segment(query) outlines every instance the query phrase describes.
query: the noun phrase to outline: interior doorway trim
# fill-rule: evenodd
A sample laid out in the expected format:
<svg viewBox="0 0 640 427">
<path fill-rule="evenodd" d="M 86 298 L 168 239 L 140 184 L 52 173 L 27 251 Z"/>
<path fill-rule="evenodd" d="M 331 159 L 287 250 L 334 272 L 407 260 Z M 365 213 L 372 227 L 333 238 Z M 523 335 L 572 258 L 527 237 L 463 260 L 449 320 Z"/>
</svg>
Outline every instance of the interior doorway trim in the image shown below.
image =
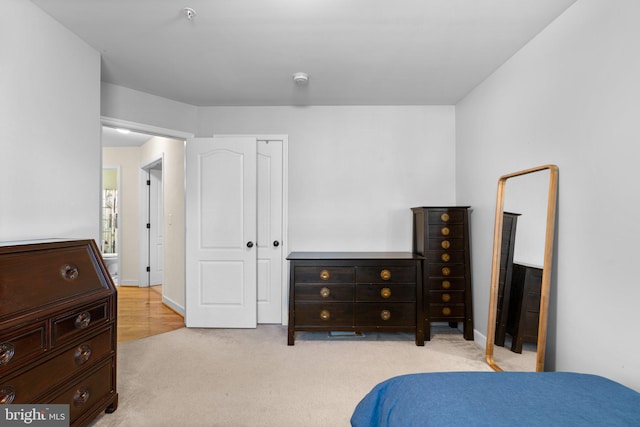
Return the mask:
<svg viewBox="0 0 640 427">
<path fill-rule="evenodd" d="M 150 170 L 160 166 L 163 176 L 162 180 L 164 181 L 164 154 L 159 155 L 145 160 L 140 168 L 139 174 L 140 178 L 139 185 L 139 213 L 140 211 L 139 220 L 140 239 L 139 254 L 140 259 L 139 272 L 139 287 L 150 287 L 150 272 L 147 267 L 150 267 L 150 231 L 146 224 L 150 222 L 151 206 L 150 207 L 149 187 L 147 183 L 149 179 Z"/>
</svg>

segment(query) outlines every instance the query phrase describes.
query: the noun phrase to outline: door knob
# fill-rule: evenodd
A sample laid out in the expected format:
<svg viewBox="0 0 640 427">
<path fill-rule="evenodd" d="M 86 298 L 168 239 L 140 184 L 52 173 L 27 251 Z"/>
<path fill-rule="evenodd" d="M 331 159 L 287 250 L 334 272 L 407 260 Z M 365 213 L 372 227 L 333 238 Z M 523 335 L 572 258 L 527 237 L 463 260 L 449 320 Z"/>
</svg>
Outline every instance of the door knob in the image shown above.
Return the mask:
<svg viewBox="0 0 640 427">
<path fill-rule="evenodd" d="M 249 241 L 249 243 L 248 241 L 246 245 L 248 248 L 252 248 L 254 246 L 253 242 Z"/>
<path fill-rule="evenodd" d="M 273 243 L 274 248 L 275 247 L 278 247 L 280 243 L 278 242 L 280 241 L 275 240 Z"/>
</svg>

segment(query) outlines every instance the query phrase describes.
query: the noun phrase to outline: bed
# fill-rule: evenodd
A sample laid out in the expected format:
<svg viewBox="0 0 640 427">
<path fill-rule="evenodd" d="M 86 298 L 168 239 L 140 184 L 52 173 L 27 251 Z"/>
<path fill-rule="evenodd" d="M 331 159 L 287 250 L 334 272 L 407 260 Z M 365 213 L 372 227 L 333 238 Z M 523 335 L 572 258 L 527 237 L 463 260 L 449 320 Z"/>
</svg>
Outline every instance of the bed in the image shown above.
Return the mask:
<svg viewBox="0 0 640 427">
<path fill-rule="evenodd" d="M 432 426 L 493 426 L 581 426 L 640 426 L 640 393 L 611 380 L 595 375 L 560 372 L 450 372 L 403 375 L 389 379 L 375 386 L 358 404 L 351 418 L 352 427 L 388 426 L 393 427 Z"/>
</svg>

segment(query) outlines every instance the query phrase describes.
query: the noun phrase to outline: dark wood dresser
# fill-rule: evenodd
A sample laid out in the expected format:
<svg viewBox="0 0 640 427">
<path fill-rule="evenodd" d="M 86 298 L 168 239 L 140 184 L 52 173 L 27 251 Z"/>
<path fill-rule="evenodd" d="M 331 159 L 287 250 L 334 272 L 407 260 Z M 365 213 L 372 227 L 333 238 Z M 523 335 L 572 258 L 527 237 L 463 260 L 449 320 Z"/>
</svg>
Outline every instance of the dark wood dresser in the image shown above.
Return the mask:
<svg viewBox="0 0 640 427">
<path fill-rule="evenodd" d="M 101 411 L 112 412 L 117 408 L 118 398 L 116 390 L 116 290 L 93 240 L 47 241 L 35 243 L 8 244 L 0 245 L 0 404 L 68 404 L 71 426 L 87 426 Z"/>
<path fill-rule="evenodd" d="M 416 345 L 424 345 L 422 294 L 422 270 L 423 258 L 408 252 L 292 252 L 287 258 L 290 262 L 288 345 L 294 345 L 295 331 L 340 331 L 363 332 L 370 331 L 393 332 L 414 332 Z"/>
<path fill-rule="evenodd" d="M 463 322 L 463 335 L 466 340 L 474 340 L 472 305 L 470 251 L 469 228 L 469 207 L 420 207 L 412 208 L 413 216 L 413 252 L 426 258 L 425 268 L 424 317 L 426 340 L 430 339 L 431 322 L 447 322 L 454 328 L 458 322 Z"/>
<path fill-rule="evenodd" d="M 517 219 L 520 214 L 505 212 L 503 214 L 503 223 L 500 262 L 500 268 L 498 282 L 498 295 L 496 311 L 496 320 L 495 345 L 504 346 L 508 318 L 513 268 L 513 262 L 515 247 L 515 241 L 517 225 Z"/>
<path fill-rule="evenodd" d="M 518 353 L 522 353 L 523 343 L 537 343 L 539 322 L 541 291 L 543 269 L 539 267 L 524 264 L 514 263 L 511 284 L 509 311 L 506 330 L 512 337 L 511 351 Z"/>
</svg>

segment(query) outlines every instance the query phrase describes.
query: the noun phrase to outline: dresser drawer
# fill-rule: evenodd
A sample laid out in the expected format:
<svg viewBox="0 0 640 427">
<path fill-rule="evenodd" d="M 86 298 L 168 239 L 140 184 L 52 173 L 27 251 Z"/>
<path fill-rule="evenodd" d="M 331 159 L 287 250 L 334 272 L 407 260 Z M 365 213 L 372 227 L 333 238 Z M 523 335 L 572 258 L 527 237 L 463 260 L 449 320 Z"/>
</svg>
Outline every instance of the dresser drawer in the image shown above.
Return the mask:
<svg viewBox="0 0 640 427">
<path fill-rule="evenodd" d="M 354 284 L 295 284 L 295 301 L 321 301 L 350 302 L 354 301 Z"/>
<path fill-rule="evenodd" d="M 437 251 L 427 251 L 427 261 L 430 262 L 442 263 L 463 264 L 465 261 L 466 254 L 462 251 L 446 250 L 441 250 Z"/>
<path fill-rule="evenodd" d="M 464 264 L 454 264 L 428 263 L 426 269 L 429 277 L 465 277 L 466 268 Z"/>
<path fill-rule="evenodd" d="M 12 253 L 0 255 L 0 286 L 3 290 L 3 304 L 0 304 L 0 320 L 6 316 L 60 301 L 93 291 L 106 289 L 103 284 L 104 280 L 98 277 L 95 261 L 86 245 L 61 248 Z"/>
<path fill-rule="evenodd" d="M 356 329 L 358 326 L 365 327 L 376 326 L 380 327 L 391 326 L 415 326 L 416 322 L 416 303 L 369 303 L 367 304 L 360 304 L 356 306 L 356 314 L 355 321 Z"/>
<path fill-rule="evenodd" d="M 431 209 L 427 212 L 429 224 L 443 225 L 450 224 L 462 224 L 464 221 L 464 211 L 460 209 Z"/>
<path fill-rule="evenodd" d="M 64 351 L 57 356 L 17 377 L 3 381 L 0 387 L 12 389 L 15 395 L 13 403 L 31 403 L 32 399 L 44 393 L 51 388 L 61 383 L 66 379 L 86 369 L 110 354 L 112 339 L 112 330 L 108 329 L 100 334 L 78 344 Z"/>
<path fill-rule="evenodd" d="M 428 309 L 432 321 L 436 321 L 440 320 L 445 321 L 451 318 L 465 318 L 465 306 L 463 305 L 434 304 L 430 304 Z"/>
<path fill-rule="evenodd" d="M 295 322 L 296 326 L 304 326 L 349 327 L 353 325 L 353 303 L 300 303 L 296 302 L 295 307 Z"/>
<path fill-rule="evenodd" d="M 46 322 L 40 322 L 10 333 L 0 336 L 0 375 L 7 371 L 27 362 L 32 359 L 45 352 L 47 348 L 46 336 L 47 336 Z"/>
<path fill-rule="evenodd" d="M 449 290 L 453 291 L 455 290 L 464 291 L 466 286 L 466 282 L 464 278 L 429 278 L 427 281 L 427 289 L 432 290 Z"/>
<path fill-rule="evenodd" d="M 358 267 L 356 275 L 356 281 L 358 284 L 365 283 L 416 283 L 416 270 L 415 266 L 408 267 L 386 266 L 383 264 L 379 267 Z"/>
<path fill-rule="evenodd" d="M 299 267 L 295 267 L 294 273 L 295 277 L 295 283 L 355 283 L 355 268 L 351 267 L 313 266 L 301 266 Z"/>
<path fill-rule="evenodd" d="M 439 238 L 432 238 L 428 239 L 428 250 L 442 250 L 461 251 L 465 250 L 465 240 L 458 238 L 446 238 L 443 237 Z"/>
<path fill-rule="evenodd" d="M 429 301 L 432 303 L 455 304 L 465 304 L 465 295 L 464 291 L 429 291 Z"/>
<path fill-rule="evenodd" d="M 428 237 L 431 238 L 452 238 L 450 239 L 460 238 L 460 239 L 464 237 L 464 226 L 461 224 L 445 224 L 447 225 L 430 226 L 428 230 Z"/>
<path fill-rule="evenodd" d="M 83 307 L 72 312 L 53 319 L 53 323 L 52 346 L 73 338 L 80 335 L 96 329 L 105 324 L 109 321 L 109 300 L 107 299 L 99 303 Z"/>
<path fill-rule="evenodd" d="M 411 285 L 396 284 L 378 285 L 374 284 L 368 285 L 358 284 L 356 287 L 356 302 L 416 302 L 416 285 Z"/>
<path fill-rule="evenodd" d="M 75 383 L 60 394 L 56 396 L 47 403 L 60 404 L 68 404 L 69 406 L 71 423 L 74 423 L 83 412 L 88 410 L 93 406 L 108 398 L 112 397 L 115 393 L 115 386 L 112 371 L 115 367 L 113 365 L 113 359 L 109 359 L 105 364 L 87 377 Z"/>
</svg>

